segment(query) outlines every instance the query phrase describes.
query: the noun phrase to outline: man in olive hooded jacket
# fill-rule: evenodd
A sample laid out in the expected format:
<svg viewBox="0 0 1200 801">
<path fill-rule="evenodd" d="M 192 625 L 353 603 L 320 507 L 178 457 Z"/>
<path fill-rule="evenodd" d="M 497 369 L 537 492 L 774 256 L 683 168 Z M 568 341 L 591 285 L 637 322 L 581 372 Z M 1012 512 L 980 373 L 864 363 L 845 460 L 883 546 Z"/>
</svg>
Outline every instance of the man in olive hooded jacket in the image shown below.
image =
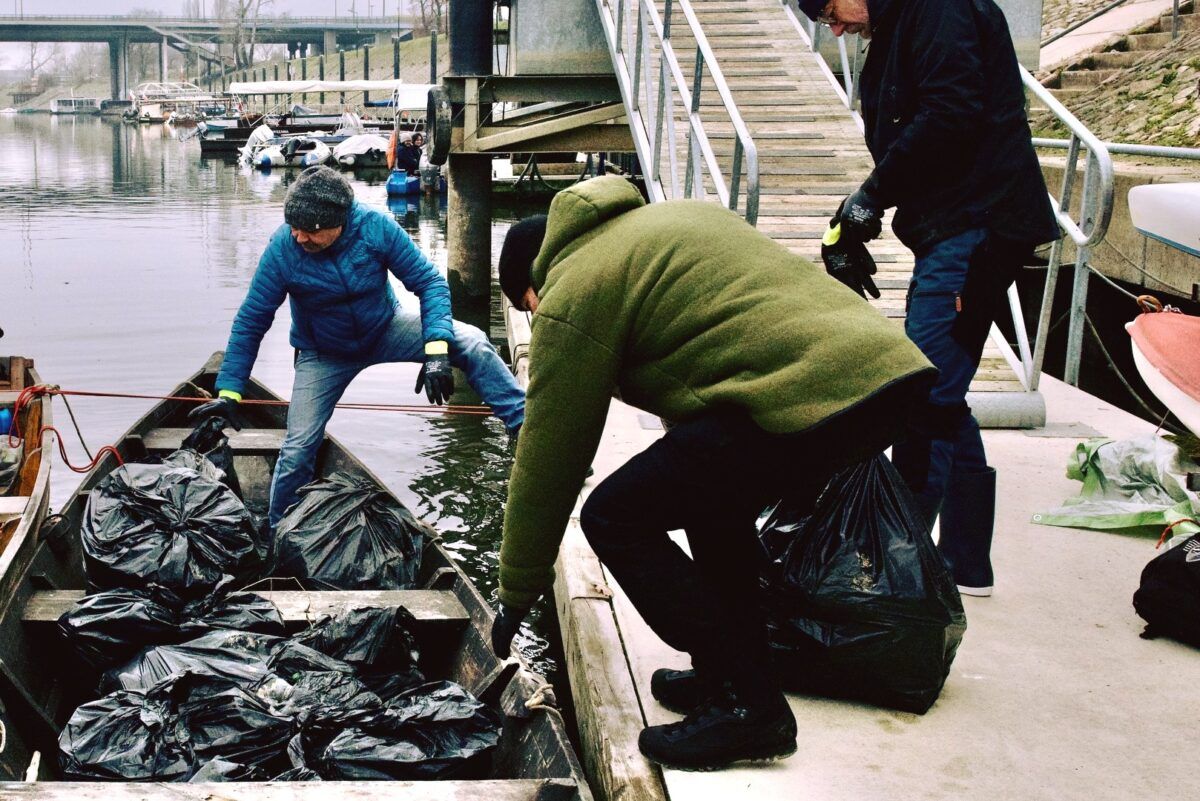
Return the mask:
<svg viewBox="0 0 1200 801">
<path fill-rule="evenodd" d="M 908 410 L 926 393 L 935 371 L 910 340 L 854 293 L 716 204 L 685 200 L 646 205 L 632 183 L 607 175 L 558 193 L 547 217 L 522 221 L 509 231 L 500 258 L 500 285 L 515 306 L 533 312 L 526 414 L 511 476 L 500 558 L 500 613 L 493 631 L 494 649 L 507 657 L 513 635 L 529 607 L 553 585 L 553 566 L 566 524 L 599 442 L 612 396 L 672 422 L 667 434 L 600 483 L 584 505 L 580 522 L 589 542 L 650 626 L 668 645 L 691 654 L 694 671 L 657 671 L 651 690 L 666 707 L 691 713 L 682 723 L 646 728 L 639 741 L 644 754 L 663 764 L 692 769 L 722 767 L 739 760 L 783 757 L 795 752 L 795 720 L 770 669 L 766 630 L 756 604 L 760 552 L 755 529 L 756 515 L 781 496 L 814 498 L 835 470 L 883 451 L 904 427 Z M 690 544 L 690 559 L 667 535 L 684 528 Z"/>
</svg>

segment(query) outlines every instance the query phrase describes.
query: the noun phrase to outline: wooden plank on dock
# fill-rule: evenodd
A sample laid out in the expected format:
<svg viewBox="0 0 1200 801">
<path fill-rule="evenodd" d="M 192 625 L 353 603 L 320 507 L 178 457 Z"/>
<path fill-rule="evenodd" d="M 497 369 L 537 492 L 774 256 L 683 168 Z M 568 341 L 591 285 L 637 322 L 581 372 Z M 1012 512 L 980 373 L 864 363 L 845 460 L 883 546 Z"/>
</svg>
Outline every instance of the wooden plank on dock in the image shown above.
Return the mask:
<svg viewBox="0 0 1200 801">
<path fill-rule="evenodd" d="M 416 781 L 292 782 L 266 783 L 243 782 L 215 783 L 51 782 L 22 783 L 0 782 L 0 798 L 10 801 L 209 801 L 375 801 L 563 801 L 578 798 L 576 783 L 568 779 Z"/>
<path fill-rule="evenodd" d="M 273 602 L 279 609 L 286 625 L 299 627 L 310 623 L 321 616 L 350 608 L 396 606 L 404 606 L 421 624 L 434 624 L 464 626 L 469 622 L 469 613 L 451 590 L 400 590 L 396 591 L 257 591 L 256 594 Z M 22 619 L 29 624 L 52 624 L 86 594 L 81 590 L 49 590 L 34 593 L 23 610 Z"/>
<path fill-rule="evenodd" d="M 240 431 L 226 430 L 230 446 L 236 454 L 253 455 L 275 455 L 282 444 L 285 433 L 285 429 L 244 429 Z M 183 440 L 193 431 L 189 428 L 157 428 L 146 432 L 143 436 L 144 445 L 148 451 L 174 451 L 182 447 Z"/>
</svg>

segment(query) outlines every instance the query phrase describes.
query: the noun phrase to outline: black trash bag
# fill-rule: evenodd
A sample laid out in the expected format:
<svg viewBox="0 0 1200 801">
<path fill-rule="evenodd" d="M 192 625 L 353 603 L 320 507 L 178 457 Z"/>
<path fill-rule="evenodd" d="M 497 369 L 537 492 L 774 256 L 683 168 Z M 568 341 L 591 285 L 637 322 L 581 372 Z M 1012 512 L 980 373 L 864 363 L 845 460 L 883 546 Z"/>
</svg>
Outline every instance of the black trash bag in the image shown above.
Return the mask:
<svg viewBox="0 0 1200 801">
<path fill-rule="evenodd" d="M 185 735 L 198 764 L 215 759 L 223 759 L 261 770 L 270 775 L 287 767 L 286 748 L 296 731 L 295 717 L 275 713 L 265 704 L 241 687 L 228 686 L 217 692 L 203 690 L 190 692 L 189 697 L 181 701 L 178 708 L 178 724 L 181 740 Z"/>
<path fill-rule="evenodd" d="M 224 629 L 273 635 L 282 637 L 286 634 L 285 623 L 277 606 L 266 598 L 249 591 L 224 595 L 216 595 L 194 601 L 184 606 L 181 613 L 181 629 L 188 639 L 211 630 Z"/>
<path fill-rule="evenodd" d="M 266 776 L 260 769 L 219 758 L 214 758 L 200 767 L 188 780 L 189 783 L 238 782 L 248 781 L 252 782 L 265 780 Z"/>
<path fill-rule="evenodd" d="M 144 647 L 177 642 L 182 639 L 176 609 L 179 600 L 168 594 L 146 590 L 116 589 L 84 597 L 58 619 L 58 627 L 74 650 L 87 664 L 99 671 L 127 662 Z"/>
<path fill-rule="evenodd" d="M 491 752 L 498 743 L 502 725 L 500 715 L 486 707 L 463 688 L 452 682 L 436 682 L 413 689 L 400 698 L 385 712 L 339 732 L 321 750 L 316 762 L 319 771 L 326 779 L 356 780 L 419 780 L 484 777 L 488 772 Z"/>
<path fill-rule="evenodd" d="M 221 473 L 220 481 L 227 486 L 240 498 L 244 497 L 234 466 L 233 453 L 224 431 L 227 421 L 219 415 L 203 419 L 183 441 L 182 448 L 201 454 Z"/>
<path fill-rule="evenodd" d="M 856 699 L 909 712 L 924 713 L 938 697 L 967 624 L 958 591 L 934 543 L 914 515 L 912 498 L 891 463 L 882 454 L 836 474 L 811 510 L 790 510 L 781 502 L 763 525 L 760 538 L 774 561 L 764 580 L 769 639 L 784 687 L 809 694 Z"/>
<path fill-rule="evenodd" d="M 1148 623 L 1141 637 L 1149 639 L 1159 636 L 1165 636 L 1200 648 L 1200 534 L 1192 536 L 1151 560 L 1142 571 L 1140 585 L 1133 597 L 1134 611 Z"/>
<path fill-rule="evenodd" d="M 303 781 L 322 781 L 321 776 L 314 770 L 308 766 L 303 731 L 296 734 L 288 744 L 286 751 L 287 756 L 292 767 L 271 779 L 272 782 Z"/>
<path fill-rule="evenodd" d="M 290 682 L 298 676 L 308 672 L 339 672 L 352 675 L 355 669 L 349 664 L 320 652 L 292 638 L 275 647 L 267 665 L 271 671 Z"/>
<path fill-rule="evenodd" d="M 308 590 L 390 590 L 410 588 L 416 581 L 423 545 L 432 532 L 427 525 L 419 521 L 398 501 L 374 483 L 339 473 L 311 483 L 300 489 L 300 501 L 289 510 L 277 525 L 274 538 L 271 576 L 297 578 Z"/>
<path fill-rule="evenodd" d="M 271 782 L 291 782 L 314 781 L 322 781 L 320 775 L 310 768 L 304 767 L 298 767 L 289 769 L 269 780 Z"/>
<path fill-rule="evenodd" d="M 384 711 L 384 702 L 351 673 L 326 671 L 301 673 L 289 681 L 276 676 L 271 676 L 255 689 L 256 696 L 268 703 L 274 712 L 296 718 L 303 727 L 337 727 Z"/>
<path fill-rule="evenodd" d="M 411 633 L 416 621 L 412 614 L 402 607 L 366 607 L 340 610 L 336 615 L 323 617 L 307 629 L 293 636 L 292 641 L 305 644 L 325 654 L 348 663 L 365 672 L 400 671 L 416 664 L 419 654 L 415 639 Z"/>
<path fill-rule="evenodd" d="M 146 693 L 139 691 L 120 691 L 83 705 L 75 710 L 59 738 L 59 759 L 64 778 L 75 780 L 181 781 L 192 773 L 191 755 L 186 743 L 178 741 L 172 706 L 168 698 L 159 693 Z"/>
<path fill-rule="evenodd" d="M 253 563 L 256 545 L 254 521 L 240 500 L 228 488 L 190 469 L 166 465 L 126 464 L 102 479 L 89 495 L 81 532 L 88 580 L 98 588 L 164 586 L 187 600 L 205 596 Z"/>
<path fill-rule="evenodd" d="M 239 685 L 251 686 L 263 680 L 269 672 L 267 663 L 275 646 L 284 641 L 275 636 L 226 630 L 217 630 L 184 643 L 150 648 L 122 666 L 105 672 L 101 681 L 101 692 L 108 692 L 118 689 L 147 689 L 173 676 L 188 674 L 210 677 Z"/>
</svg>

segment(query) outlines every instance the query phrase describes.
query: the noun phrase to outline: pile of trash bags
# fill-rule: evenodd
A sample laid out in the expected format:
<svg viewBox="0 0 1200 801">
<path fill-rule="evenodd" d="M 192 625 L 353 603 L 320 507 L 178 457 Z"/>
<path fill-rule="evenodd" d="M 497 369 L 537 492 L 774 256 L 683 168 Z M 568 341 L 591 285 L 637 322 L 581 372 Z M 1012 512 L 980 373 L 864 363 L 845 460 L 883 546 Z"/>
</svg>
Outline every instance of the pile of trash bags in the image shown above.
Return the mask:
<svg viewBox="0 0 1200 801">
<path fill-rule="evenodd" d="M 403 589 L 414 585 L 429 529 L 379 487 L 339 474 L 310 484 L 271 537 L 243 504 L 228 443 L 218 426 L 201 425 L 185 442 L 185 447 L 156 464 L 124 464 L 97 483 L 88 498 L 81 533 L 90 593 L 59 618 L 58 628 L 83 663 L 97 674 L 99 698 L 77 708 L 59 737 L 60 763 L 66 778 L 79 780 L 226 781 L 391 779 L 400 780 L 485 776 L 502 727 L 499 715 L 454 682 L 425 680 L 409 613 L 401 607 L 348 609 L 289 636 L 278 607 L 258 594 L 233 590 L 268 576 L 292 577 L 308 589 Z"/>
<path fill-rule="evenodd" d="M 958 591 L 934 543 L 913 512 L 911 496 L 889 461 L 881 455 L 835 474 L 812 508 L 797 509 L 781 501 L 760 527 L 760 540 L 771 561 L 762 579 L 771 648 L 785 689 L 808 694 L 858 700 L 908 712 L 925 713 L 938 697 L 967 624 Z"/>
<path fill-rule="evenodd" d="M 400 607 L 353 609 L 322 620 L 292 637 L 217 628 L 184 643 L 151 647 L 104 673 L 100 687 L 105 696 L 77 708 L 59 737 L 60 763 L 65 777 L 72 780 L 183 781 L 412 780 L 486 776 L 501 732 L 501 717 L 452 681 L 427 682 L 417 666 L 418 651 L 410 631 L 411 616 Z"/>
</svg>

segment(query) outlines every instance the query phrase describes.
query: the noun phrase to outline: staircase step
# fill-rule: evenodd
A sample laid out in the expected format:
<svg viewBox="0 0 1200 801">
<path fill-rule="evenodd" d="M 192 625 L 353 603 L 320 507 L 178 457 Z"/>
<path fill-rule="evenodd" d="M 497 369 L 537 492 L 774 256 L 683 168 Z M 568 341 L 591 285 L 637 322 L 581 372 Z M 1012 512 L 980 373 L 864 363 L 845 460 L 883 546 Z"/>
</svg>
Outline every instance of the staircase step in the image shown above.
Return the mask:
<svg viewBox="0 0 1200 801">
<path fill-rule="evenodd" d="M 1097 86 L 1117 73 L 1118 70 L 1090 69 L 1082 70 L 1066 70 L 1060 74 L 1060 89 L 1068 89 L 1087 88 Z"/>
<path fill-rule="evenodd" d="M 1157 50 L 1167 46 L 1171 43 L 1172 37 L 1169 31 L 1165 33 L 1156 33 L 1134 34 L 1124 37 L 1129 51 L 1140 51 Z"/>
<path fill-rule="evenodd" d="M 1087 59 L 1093 68 L 1106 69 L 1121 69 L 1129 67 L 1146 55 L 1145 51 L 1112 51 L 1094 54 Z"/>
<path fill-rule="evenodd" d="M 1181 13 L 1179 19 L 1179 32 L 1200 30 L 1200 16 L 1193 14 L 1189 14 Z M 1172 18 L 1169 13 L 1160 17 L 1160 30 L 1169 34 L 1172 30 Z"/>
<path fill-rule="evenodd" d="M 1082 99 L 1091 93 L 1091 90 L 1086 88 L 1067 88 L 1065 89 L 1050 89 L 1051 94 L 1061 103 L 1068 107 Z"/>
</svg>

